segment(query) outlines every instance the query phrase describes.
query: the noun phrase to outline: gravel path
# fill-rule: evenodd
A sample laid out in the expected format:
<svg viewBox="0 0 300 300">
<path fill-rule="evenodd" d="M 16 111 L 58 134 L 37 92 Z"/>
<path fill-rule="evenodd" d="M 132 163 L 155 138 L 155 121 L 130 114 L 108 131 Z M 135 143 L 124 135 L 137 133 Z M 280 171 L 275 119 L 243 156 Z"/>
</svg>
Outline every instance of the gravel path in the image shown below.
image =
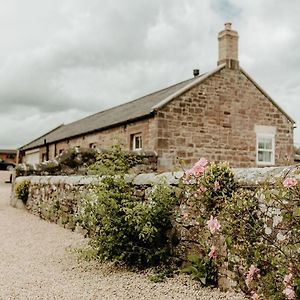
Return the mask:
<svg viewBox="0 0 300 300">
<path fill-rule="evenodd" d="M 145 275 L 132 273 L 124 271 L 118 271 L 106 264 L 101 264 L 94 262 L 78 262 L 75 255 L 65 250 L 71 247 L 76 247 L 86 242 L 80 235 L 50 223 L 43 221 L 23 210 L 13 208 L 8 205 L 11 185 L 0 183 L 0 299 L 73 299 L 136 299 L 204 299 L 223 299 L 238 300 L 244 298 L 231 293 L 225 294 L 216 290 L 202 289 L 185 276 L 179 276 L 162 283 L 152 283 Z"/>
</svg>

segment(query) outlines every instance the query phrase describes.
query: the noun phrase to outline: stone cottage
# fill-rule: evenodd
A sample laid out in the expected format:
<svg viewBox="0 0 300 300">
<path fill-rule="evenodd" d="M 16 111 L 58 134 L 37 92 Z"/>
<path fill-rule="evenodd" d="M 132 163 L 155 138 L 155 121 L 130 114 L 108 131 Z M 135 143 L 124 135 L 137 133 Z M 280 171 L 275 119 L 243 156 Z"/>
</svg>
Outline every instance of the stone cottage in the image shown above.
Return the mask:
<svg viewBox="0 0 300 300">
<path fill-rule="evenodd" d="M 210 161 L 228 161 L 232 167 L 279 166 L 293 163 L 293 130 L 296 124 L 255 81 L 240 67 L 238 57 L 238 33 L 231 29 L 231 24 L 226 22 L 224 30 L 218 34 L 219 46 L 219 56 L 216 69 L 208 73 L 199 75 L 196 69 L 193 78 L 179 83 L 132 101 L 107 110 L 103 111 L 66 125 L 62 125 L 35 140 L 20 148 L 20 153 L 24 160 L 30 163 L 52 158 L 67 148 L 74 147 L 106 148 L 117 143 L 121 144 L 125 150 L 142 151 L 154 151 L 158 156 L 158 166 L 159 170 L 173 169 L 180 160 L 183 165 L 190 165 L 201 157 L 205 157 Z"/>
</svg>

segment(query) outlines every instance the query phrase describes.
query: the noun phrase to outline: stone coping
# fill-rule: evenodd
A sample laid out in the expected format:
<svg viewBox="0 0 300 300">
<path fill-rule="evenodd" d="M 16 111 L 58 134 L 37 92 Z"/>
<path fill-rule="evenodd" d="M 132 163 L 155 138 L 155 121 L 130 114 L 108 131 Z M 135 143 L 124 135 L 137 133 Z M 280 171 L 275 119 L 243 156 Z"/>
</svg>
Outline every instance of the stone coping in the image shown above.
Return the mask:
<svg viewBox="0 0 300 300">
<path fill-rule="evenodd" d="M 264 181 L 273 182 L 279 178 L 283 178 L 287 176 L 296 177 L 294 178 L 300 179 L 300 169 L 298 165 L 293 166 L 279 167 L 251 168 L 238 168 L 232 169 L 238 182 L 242 185 L 256 185 Z M 28 179 L 32 184 L 59 184 L 61 183 L 73 185 L 81 185 L 96 184 L 99 180 L 99 176 L 80 176 L 73 175 L 69 176 L 25 176 L 17 177 L 15 183 L 17 183 Z M 132 182 L 136 185 L 150 185 L 154 183 L 158 183 L 164 180 L 171 185 L 177 185 L 184 173 L 181 171 L 176 172 L 167 172 L 159 174 L 152 173 L 148 173 L 136 175 L 127 175 L 127 181 Z"/>
</svg>

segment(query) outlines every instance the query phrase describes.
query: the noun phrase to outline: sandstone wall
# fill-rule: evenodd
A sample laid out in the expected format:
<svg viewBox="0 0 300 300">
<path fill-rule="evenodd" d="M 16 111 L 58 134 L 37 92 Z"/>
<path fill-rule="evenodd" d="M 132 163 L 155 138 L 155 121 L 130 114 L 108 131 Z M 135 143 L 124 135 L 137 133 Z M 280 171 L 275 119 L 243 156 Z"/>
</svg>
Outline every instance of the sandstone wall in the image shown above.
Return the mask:
<svg viewBox="0 0 300 300">
<path fill-rule="evenodd" d="M 143 149 L 150 151 L 154 151 L 155 149 L 154 144 L 153 131 L 157 127 L 155 127 L 153 118 L 148 118 L 150 119 L 140 120 L 136 122 L 129 122 L 128 124 L 115 127 L 96 132 L 83 135 L 76 137 L 71 138 L 55 143 L 49 145 L 49 159 L 52 159 L 63 151 L 70 148 L 78 146 L 82 148 L 86 148 L 97 147 L 103 149 L 107 149 L 114 145 L 118 144 L 122 146 L 123 150 L 132 150 L 132 143 L 131 138 L 133 134 L 141 133 L 143 137 Z M 40 161 L 42 158 L 42 154 L 47 152 L 45 147 L 40 147 Z"/>
<path fill-rule="evenodd" d="M 205 157 L 210 161 L 228 161 L 231 167 L 256 167 L 256 140 L 255 125 L 276 126 L 275 147 L 275 165 L 279 166 L 292 164 L 294 159 L 293 146 L 293 131 L 292 124 L 282 112 L 277 108 L 270 101 L 248 78 L 242 71 L 224 68 L 187 92 L 175 99 L 158 111 L 157 117 L 158 127 L 158 139 L 157 150 L 159 158 L 159 165 L 166 169 L 170 169 L 176 162 L 177 157 L 186 165 L 190 165 L 201 157 Z"/>
</svg>

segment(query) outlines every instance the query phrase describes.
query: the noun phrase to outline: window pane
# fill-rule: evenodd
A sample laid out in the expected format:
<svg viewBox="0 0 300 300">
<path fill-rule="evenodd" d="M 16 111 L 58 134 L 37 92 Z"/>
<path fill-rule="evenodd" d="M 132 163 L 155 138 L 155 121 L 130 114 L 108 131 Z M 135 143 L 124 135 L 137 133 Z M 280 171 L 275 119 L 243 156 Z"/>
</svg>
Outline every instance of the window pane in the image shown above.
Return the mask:
<svg viewBox="0 0 300 300">
<path fill-rule="evenodd" d="M 140 141 L 139 137 L 135 137 L 135 148 L 138 149 L 140 148 L 139 141 Z"/>
<path fill-rule="evenodd" d="M 272 138 L 259 138 L 258 141 L 258 149 L 266 149 L 271 150 L 272 148 Z"/>
<path fill-rule="evenodd" d="M 259 139 L 258 144 L 258 149 L 264 149 L 265 148 L 264 141 L 261 139 Z"/>
<path fill-rule="evenodd" d="M 138 150 L 142 149 L 142 136 L 138 135 L 134 135 L 133 138 L 133 148 L 134 150 Z"/>
<path fill-rule="evenodd" d="M 263 153 L 265 152 L 261 151 L 258 151 L 258 160 L 259 162 L 263 162 L 264 161 L 263 158 Z"/>
<path fill-rule="evenodd" d="M 266 139 L 265 142 L 265 149 L 271 150 L 272 148 L 272 139 Z"/>
<path fill-rule="evenodd" d="M 273 153 L 269 152 L 265 152 L 263 153 L 264 157 L 264 162 L 271 162 L 271 154 Z"/>
<path fill-rule="evenodd" d="M 271 163 L 272 159 L 272 152 L 266 151 L 258 151 L 258 161 L 260 162 L 264 162 Z"/>
</svg>

